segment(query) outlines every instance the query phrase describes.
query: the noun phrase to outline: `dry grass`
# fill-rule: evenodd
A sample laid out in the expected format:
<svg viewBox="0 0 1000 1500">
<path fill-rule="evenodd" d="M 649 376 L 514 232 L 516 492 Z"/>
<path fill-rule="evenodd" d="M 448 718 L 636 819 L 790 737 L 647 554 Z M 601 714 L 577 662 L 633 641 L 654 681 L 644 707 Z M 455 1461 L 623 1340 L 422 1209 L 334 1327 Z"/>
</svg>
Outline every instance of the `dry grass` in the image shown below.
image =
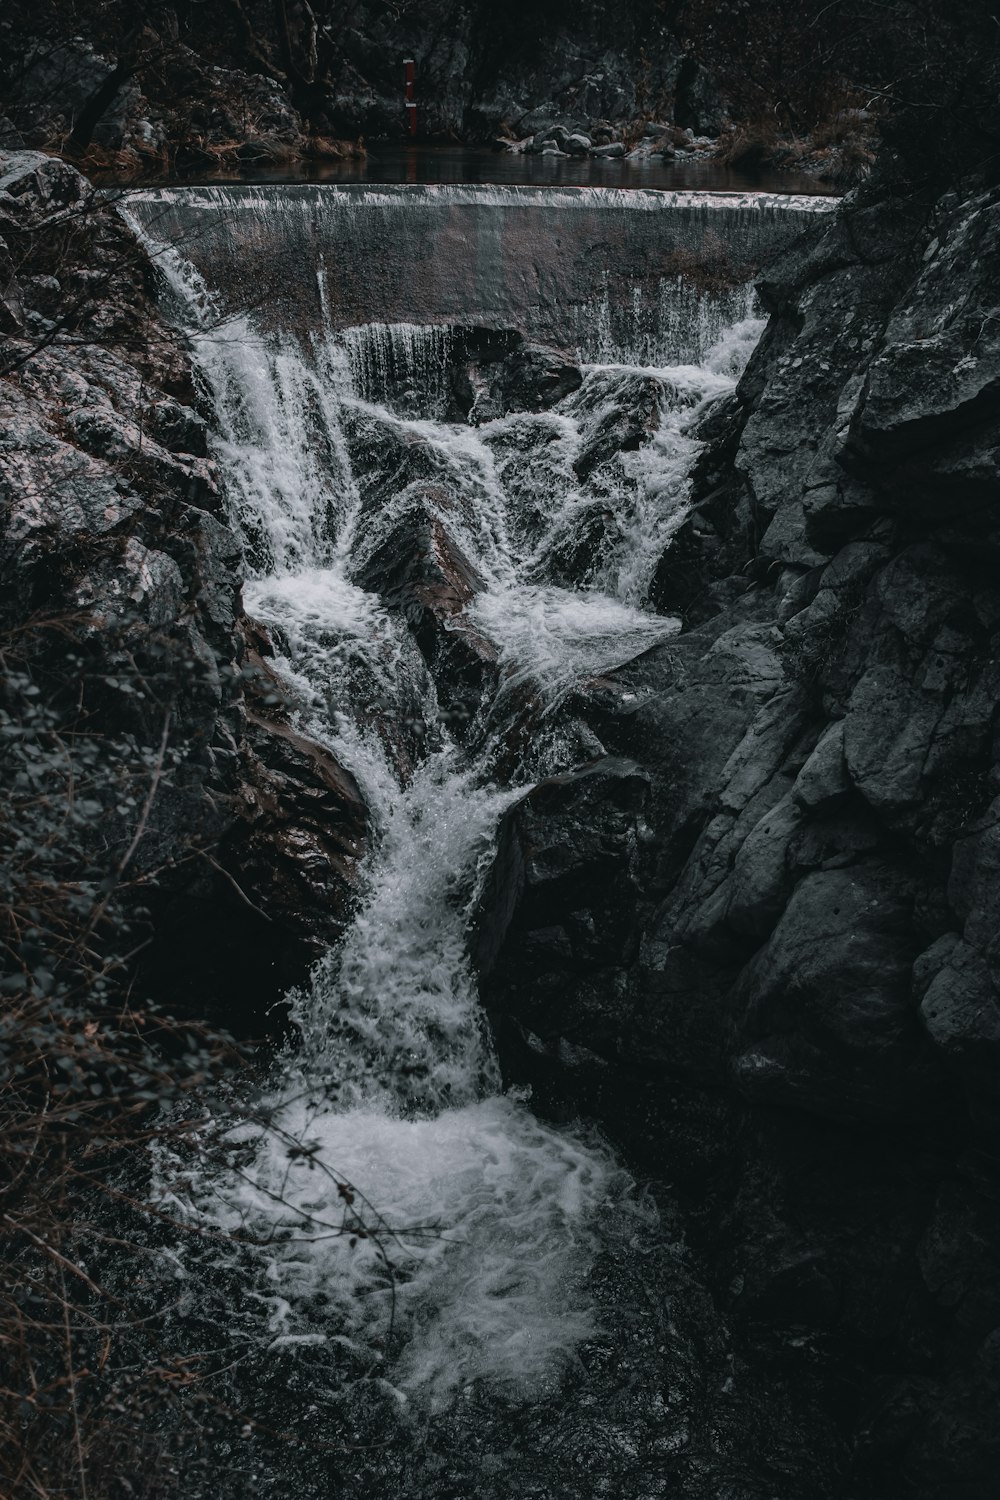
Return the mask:
<svg viewBox="0 0 1000 1500">
<path fill-rule="evenodd" d="M 755 122 L 749 122 L 726 133 L 721 139 L 715 158 L 726 165 L 746 169 L 761 165 L 772 157 L 779 144 L 777 131 L 773 122 L 766 119 Z"/>
<path fill-rule="evenodd" d="M 260 1347 L 255 1325 L 235 1345 L 231 1335 L 233 1285 L 221 1268 L 248 1266 L 261 1242 L 245 1224 L 223 1229 L 193 1220 L 152 1180 L 154 1154 L 169 1160 L 181 1194 L 191 1177 L 233 1170 L 229 1130 L 237 1123 L 276 1132 L 289 1149 L 301 1150 L 259 1094 L 255 1057 L 212 1029 L 156 1011 L 136 994 L 135 960 L 149 934 L 148 891 L 210 848 L 193 828 L 162 855 L 156 812 L 183 780 L 184 747 L 171 745 L 176 697 L 188 691 L 197 668 L 184 644 L 157 637 L 137 619 L 114 628 L 80 614 L 38 618 L 0 632 L 0 1114 L 0 1496 L 8 1500 L 244 1500 L 254 1473 L 219 1460 L 240 1442 L 249 1465 L 258 1442 L 282 1447 L 315 1439 L 283 1423 L 270 1392 L 236 1388 L 228 1374 Z M 373 1240 L 348 1185 L 333 1179 L 343 1204 L 339 1233 Z"/>
<path fill-rule="evenodd" d="M 864 181 L 871 171 L 875 161 L 875 152 L 860 141 L 847 141 L 839 149 L 831 151 L 829 159 L 819 174 L 823 180 L 828 182 L 843 190 L 849 189 Z"/>
<path fill-rule="evenodd" d="M 353 142 L 321 135 L 306 137 L 301 154 L 305 159 L 322 160 L 363 160 L 367 154 L 363 141 L 359 138 Z"/>
<path fill-rule="evenodd" d="M 731 129 L 720 140 L 715 159 L 727 165 L 745 170 L 763 166 L 800 170 L 842 189 L 849 188 L 867 176 L 875 160 L 877 124 L 870 111 L 859 106 L 856 93 L 832 85 L 822 100 L 818 123 L 806 133 L 793 134 L 779 131 L 774 119 L 766 116 Z"/>
<path fill-rule="evenodd" d="M 665 121 L 662 114 L 648 114 L 643 114 L 628 122 L 623 129 L 621 137 L 627 152 L 633 149 L 646 138 L 646 130 L 651 123 L 663 127 L 657 136 L 657 141 L 674 146 L 686 146 L 688 142 L 684 130 L 680 127 Z"/>
<path fill-rule="evenodd" d="M 171 160 L 166 149 L 156 152 L 140 152 L 132 148 L 113 150 L 91 143 L 82 159 L 69 157 L 62 149 L 55 153 L 69 160 L 87 175 L 98 177 L 112 177 L 117 180 L 140 176 L 150 172 L 166 171 Z"/>
<path fill-rule="evenodd" d="M 112 676 L 85 648 L 91 621 L 67 615 L 38 621 L 0 636 L 0 769 L 5 789 L 0 811 L 0 1175 L 0 1493 L 8 1500 L 94 1500 L 175 1494 L 165 1430 L 197 1449 L 186 1415 L 168 1416 L 197 1375 L 165 1341 L 148 1292 L 156 1269 L 145 1188 L 149 1146 L 190 1136 L 208 1080 L 229 1075 L 240 1059 L 224 1038 L 150 1010 L 132 997 L 133 958 L 144 943 L 141 892 L 158 878 L 142 849 L 161 790 L 172 777 L 170 678 L 190 673 L 190 662 L 162 658 L 160 671 L 131 673 L 128 696 L 149 705 L 161 722 L 159 733 L 110 732 L 100 711 Z M 67 689 L 59 674 L 68 662 L 77 682 Z"/>
<path fill-rule="evenodd" d="M 866 137 L 871 133 L 871 122 L 866 112 L 856 108 L 840 109 L 834 114 L 823 121 L 812 130 L 808 138 L 812 149 L 819 150 L 827 147 L 838 146 Z"/>
<path fill-rule="evenodd" d="M 190 165 L 194 160 L 210 171 L 238 171 L 244 167 L 267 164 L 288 168 L 301 161 L 329 162 L 365 159 L 366 150 L 362 140 L 348 141 L 322 135 L 305 136 L 291 141 L 264 135 L 219 140 L 203 134 L 192 134 L 156 152 L 134 150 L 131 146 L 116 151 L 92 143 L 82 158 L 67 156 L 64 140 L 55 140 L 48 149 L 52 154 L 70 160 L 83 171 L 100 179 L 112 178 L 119 180 L 168 172 L 176 165 Z"/>
</svg>

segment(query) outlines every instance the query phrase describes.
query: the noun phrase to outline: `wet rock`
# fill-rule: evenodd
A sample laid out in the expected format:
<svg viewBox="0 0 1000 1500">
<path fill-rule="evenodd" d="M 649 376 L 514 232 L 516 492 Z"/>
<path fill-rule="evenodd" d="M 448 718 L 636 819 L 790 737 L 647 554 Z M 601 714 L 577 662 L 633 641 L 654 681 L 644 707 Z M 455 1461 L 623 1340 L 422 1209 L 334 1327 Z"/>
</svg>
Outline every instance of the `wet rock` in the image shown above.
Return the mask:
<svg viewBox="0 0 1000 1500">
<path fill-rule="evenodd" d="M 619 142 L 612 142 L 607 144 L 592 146 L 589 153 L 591 157 L 602 159 L 619 159 L 625 156 L 625 146 Z"/>
<path fill-rule="evenodd" d="M 390 526 L 383 532 L 376 546 L 366 554 L 355 575 L 360 586 L 380 593 L 409 612 L 426 609 L 439 619 L 459 613 L 483 585 L 481 579 L 448 530 L 449 519 L 460 519 L 460 501 L 444 486 L 417 482 L 404 491 L 392 513 Z"/>
<path fill-rule="evenodd" d="M 553 538 L 545 559 L 545 572 L 556 582 L 565 587 L 582 587 L 592 581 L 599 572 L 602 563 L 622 539 L 620 520 L 602 497 L 593 501 L 583 502 L 566 517 L 565 525 Z"/>
<path fill-rule="evenodd" d="M 618 453 L 637 450 L 658 429 L 661 419 L 661 387 L 654 377 L 635 374 L 623 379 L 619 374 L 610 371 L 606 376 L 589 380 L 575 404 L 575 411 L 586 419 L 583 426 L 580 449 L 573 467 L 581 479 L 586 479 L 597 468 Z"/>
<path fill-rule="evenodd" d="M 248 710 L 243 755 L 244 777 L 239 792 L 241 821 L 229 836 L 226 848 L 246 890 L 273 920 L 307 939 L 313 959 L 321 955 L 341 933 L 357 887 L 357 867 L 366 847 L 366 807 L 354 778 L 322 748 L 273 716 Z"/>
<path fill-rule="evenodd" d="M 737 751 L 746 743 L 745 759 L 768 765 L 764 734 L 748 737 L 759 711 L 787 685 L 770 624 L 759 619 L 760 600 L 747 595 L 737 608 L 743 618 L 740 624 L 719 616 L 695 631 L 677 636 L 615 673 L 616 692 L 605 700 L 603 713 L 595 719 L 603 739 L 619 753 L 631 755 L 648 769 L 653 781 L 657 825 L 663 832 L 658 844 L 664 863 L 664 882 L 668 884 L 667 867 L 679 874 L 678 856 L 683 862 L 691 853 L 691 830 L 705 824 L 727 782 L 727 768 Z M 784 734 L 789 715 L 783 701 L 777 717 L 780 732 Z"/>
<path fill-rule="evenodd" d="M 344 931 L 358 889 L 358 867 L 367 847 L 367 810 L 354 778 L 324 748 L 293 729 L 275 691 L 276 684 L 256 649 L 263 639 L 257 629 L 250 653 L 249 702 L 242 714 L 233 756 L 235 779 L 227 809 L 185 880 L 169 880 L 149 895 L 155 935 L 140 969 L 139 981 L 150 995 L 175 1012 L 203 1018 L 244 1036 L 272 1033 L 284 1023 L 284 1000 L 290 988 L 305 983 L 315 962 Z"/>
<path fill-rule="evenodd" d="M 370 531 L 379 529 L 381 517 L 393 504 L 396 497 L 415 485 L 436 485 L 442 481 L 442 465 L 433 447 L 420 432 L 392 419 L 385 419 L 379 413 L 362 412 L 348 415 L 345 426 L 352 468 L 362 506 L 362 524 Z"/>
<path fill-rule="evenodd" d="M 386 602 L 404 613 L 413 637 L 438 686 L 439 700 L 444 711 L 459 725 L 470 720 L 482 695 L 486 674 L 493 678 L 497 665 L 497 650 L 462 614 L 484 583 L 457 539 L 467 518 L 459 497 L 441 485 L 415 483 L 398 497 L 387 520 L 372 534 L 376 545 L 362 557 L 355 576 L 361 587 L 380 593 Z M 384 732 L 398 739 L 390 706 Z M 418 704 L 413 704 L 413 725 L 422 722 Z"/>
<path fill-rule="evenodd" d="M 478 396 L 470 411 L 469 420 L 475 424 L 493 420 L 515 411 L 541 411 L 551 407 L 580 387 L 583 378 L 580 370 L 564 353 L 540 344 L 525 342 L 506 356 L 489 378 L 488 389 Z"/>
<path fill-rule="evenodd" d="M 514 1015 L 544 1037 L 561 1036 L 597 1050 L 609 1046 L 623 1015 L 608 1012 L 608 984 L 632 941 L 635 920 L 636 878 L 644 806 L 648 792 L 648 780 L 632 763 L 610 759 L 539 783 L 503 819 L 498 837 L 497 858 L 479 904 L 474 950 L 488 1008 Z M 520 994 L 523 973 L 531 974 L 531 992 Z"/>
</svg>

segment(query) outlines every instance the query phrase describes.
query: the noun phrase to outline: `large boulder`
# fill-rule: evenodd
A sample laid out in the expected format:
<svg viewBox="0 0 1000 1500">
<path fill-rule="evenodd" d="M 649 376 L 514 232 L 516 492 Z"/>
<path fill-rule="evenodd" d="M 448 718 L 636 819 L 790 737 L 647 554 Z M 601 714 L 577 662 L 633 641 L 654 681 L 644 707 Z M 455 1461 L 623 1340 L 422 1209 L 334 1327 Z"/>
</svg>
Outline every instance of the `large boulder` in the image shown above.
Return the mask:
<svg viewBox="0 0 1000 1500">
<path fill-rule="evenodd" d="M 504 816 L 498 836 L 497 857 L 479 903 L 474 948 L 488 1008 L 510 1015 L 546 1039 L 562 1037 L 588 1047 L 613 1047 L 624 1020 L 620 973 L 636 931 L 637 878 L 648 780 L 631 762 L 608 759 L 540 782 Z"/>
<path fill-rule="evenodd" d="M 476 398 L 469 419 L 476 424 L 494 419 L 516 411 L 540 411 L 555 405 L 565 396 L 578 389 L 582 381 L 581 371 L 565 354 L 542 344 L 523 342 L 503 359 L 489 383 L 488 390 Z"/>
</svg>

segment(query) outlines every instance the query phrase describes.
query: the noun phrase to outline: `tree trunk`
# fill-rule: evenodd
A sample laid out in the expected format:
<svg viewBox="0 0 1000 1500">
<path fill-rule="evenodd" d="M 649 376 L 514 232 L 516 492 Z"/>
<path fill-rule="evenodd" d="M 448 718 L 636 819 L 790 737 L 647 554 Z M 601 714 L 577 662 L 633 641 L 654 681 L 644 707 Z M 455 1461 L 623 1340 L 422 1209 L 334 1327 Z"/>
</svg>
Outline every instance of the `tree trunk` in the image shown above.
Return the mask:
<svg viewBox="0 0 1000 1500">
<path fill-rule="evenodd" d="M 95 129 L 110 107 L 121 88 L 136 72 L 140 59 L 140 40 L 145 21 L 138 25 L 134 25 L 122 40 L 117 61 L 109 73 L 85 102 L 78 113 L 66 147 L 69 154 L 82 155 L 90 145 Z"/>
</svg>

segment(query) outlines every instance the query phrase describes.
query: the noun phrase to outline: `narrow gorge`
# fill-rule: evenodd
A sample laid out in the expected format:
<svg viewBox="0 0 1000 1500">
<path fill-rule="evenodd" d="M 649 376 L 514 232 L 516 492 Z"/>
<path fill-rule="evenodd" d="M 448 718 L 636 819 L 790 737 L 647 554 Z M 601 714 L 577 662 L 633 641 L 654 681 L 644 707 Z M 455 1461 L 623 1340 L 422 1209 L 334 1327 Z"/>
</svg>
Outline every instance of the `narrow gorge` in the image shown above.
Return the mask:
<svg viewBox="0 0 1000 1500">
<path fill-rule="evenodd" d="M 64 693 L 75 681 L 44 621 L 65 615 L 104 674 L 91 719 L 138 742 L 161 747 L 135 839 L 124 808 L 105 808 L 101 837 L 142 873 L 135 986 L 175 1015 L 264 1041 L 249 1071 L 206 1091 L 193 1129 L 158 1137 L 137 1177 L 115 1188 L 153 1206 L 140 1306 L 162 1321 L 182 1359 L 211 1359 L 210 1398 L 240 1419 L 190 1493 L 282 1497 L 833 1500 L 986 1496 L 996 1464 L 1000 1356 L 997 1164 L 998 935 L 996 470 L 998 325 L 995 191 L 911 204 L 874 184 L 841 199 L 617 190 L 222 185 L 151 187 L 98 199 L 75 170 L 37 152 L 0 156 L 0 225 L 10 263 L 0 331 L 29 352 L 3 381 L 3 628 L 43 632 L 36 666 Z M 136 704 L 127 662 L 154 682 L 164 640 L 182 653 L 178 682 Z M 53 264 L 26 277 L 24 244 L 42 234 Z"/>
</svg>

